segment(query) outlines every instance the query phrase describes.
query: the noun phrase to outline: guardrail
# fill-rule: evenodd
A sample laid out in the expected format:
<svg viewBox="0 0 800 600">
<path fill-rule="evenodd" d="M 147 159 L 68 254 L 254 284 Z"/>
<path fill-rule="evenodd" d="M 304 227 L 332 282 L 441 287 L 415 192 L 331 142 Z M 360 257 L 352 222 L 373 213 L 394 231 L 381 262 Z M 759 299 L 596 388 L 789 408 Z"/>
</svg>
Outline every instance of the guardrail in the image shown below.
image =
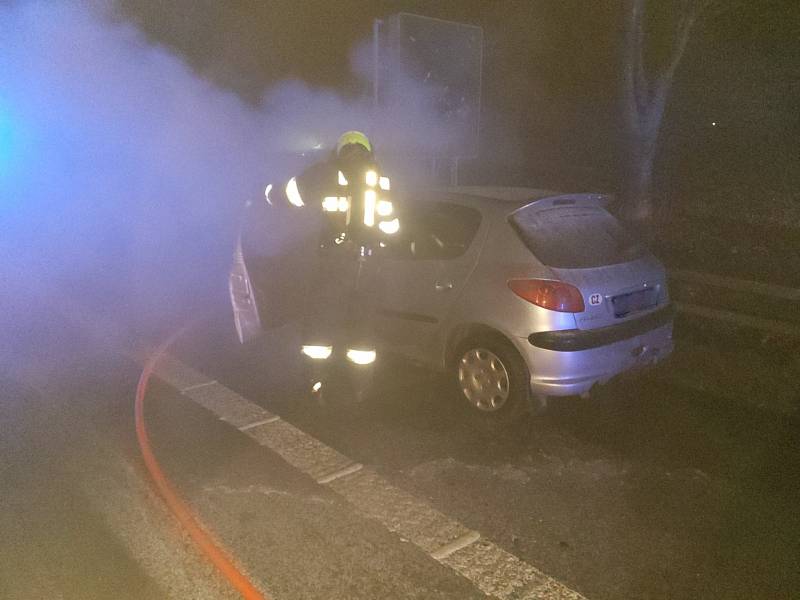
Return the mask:
<svg viewBox="0 0 800 600">
<path fill-rule="evenodd" d="M 688 315 L 709 319 L 735 326 L 753 329 L 772 335 L 800 338 L 800 289 L 680 269 L 669 270 L 670 294 L 678 311 Z"/>
<path fill-rule="evenodd" d="M 670 293 L 677 310 L 676 334 L 685 341 L 681 351 L 674 354 L 672 368 L 660 371 L 659 377 L 671 384 L 709 396 L 712 402 L 722 399 L 741 405 L 797 418 L 800 414 L 800 398 L 797 391 L 800 343 L 800 289 L 694 271 L 676 269 L 669 272 Z"/>
<path fill-rule="evenodd" d="M 750 292 L 775 298 L 800 301 L 800 289 L 722 276 L 701 272 L 679 269 L 669 269 L 669 278 L 680 281 L 714 286 L 737 291 Z"/>
</svg>

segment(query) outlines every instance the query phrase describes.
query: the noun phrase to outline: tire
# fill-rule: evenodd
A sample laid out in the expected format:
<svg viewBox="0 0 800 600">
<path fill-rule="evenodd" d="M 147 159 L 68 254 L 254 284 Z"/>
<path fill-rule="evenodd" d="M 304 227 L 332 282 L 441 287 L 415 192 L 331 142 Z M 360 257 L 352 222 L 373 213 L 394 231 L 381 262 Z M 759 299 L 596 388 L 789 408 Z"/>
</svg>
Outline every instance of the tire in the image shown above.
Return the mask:
<svg viewBox="0 0 800 600">
<path fill-rule="evenodd" d="M 455 355 L 451 371 L 459 401 L 471 418 L 488 423 L 506 424 L 519 420 L 526 414 L 528 406 L 530 378 L 527 366 L 518 352 L 508 341 L 499 336 L 486 336 L 470 339 L 460 345 Z"/>
</svg>

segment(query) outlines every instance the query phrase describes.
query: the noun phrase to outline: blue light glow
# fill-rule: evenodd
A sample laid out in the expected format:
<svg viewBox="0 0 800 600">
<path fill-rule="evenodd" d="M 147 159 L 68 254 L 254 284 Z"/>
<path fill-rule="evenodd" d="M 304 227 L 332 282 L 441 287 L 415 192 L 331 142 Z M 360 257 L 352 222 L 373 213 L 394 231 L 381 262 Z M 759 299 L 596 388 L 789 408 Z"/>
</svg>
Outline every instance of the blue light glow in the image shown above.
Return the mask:
<svg viewBox="0 0 800 600">
<path fill-rule="evenodd" d="M 11 169 L 12 162 L 14 161 L 16 154 L 15 150 L 16 140 L 14 122 L 10 112 L 6 107 L 4 102 L 0 99 L 0 178 L 7 176 Z"/>
</svg>

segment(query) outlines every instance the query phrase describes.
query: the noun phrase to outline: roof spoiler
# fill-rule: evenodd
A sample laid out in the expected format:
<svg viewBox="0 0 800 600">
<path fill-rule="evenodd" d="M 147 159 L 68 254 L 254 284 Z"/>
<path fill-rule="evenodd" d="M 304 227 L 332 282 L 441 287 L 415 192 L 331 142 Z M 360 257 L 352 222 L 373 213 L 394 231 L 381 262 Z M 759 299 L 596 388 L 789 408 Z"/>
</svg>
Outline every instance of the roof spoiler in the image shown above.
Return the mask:
<svg viewBox="0 0 800 600">
<path fill-rule="evenodd" d="M 610 194 L 588 193 L 571 193 L 567 194 L 559 194 L 536 199 L 525 205 L 527 207 L 531 206 L 540 209 L 551 208 L 561 206 L 600 206 L 604 208 L 608 207 L 614 201 L 614 196 Z"/>
</svg>

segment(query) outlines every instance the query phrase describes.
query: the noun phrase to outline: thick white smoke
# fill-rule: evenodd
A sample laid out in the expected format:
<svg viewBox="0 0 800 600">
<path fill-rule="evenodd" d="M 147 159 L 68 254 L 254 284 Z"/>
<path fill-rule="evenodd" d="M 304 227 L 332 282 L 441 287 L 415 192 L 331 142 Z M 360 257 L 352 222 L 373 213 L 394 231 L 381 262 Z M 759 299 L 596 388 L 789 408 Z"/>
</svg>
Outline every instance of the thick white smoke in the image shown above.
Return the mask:
<svg viewBox="0 0 800 600">
<path fill-rule="evenodd" d="M 134 27 L 112 21 L 109 16 L 76 4 L 27 2 L 0 9 L 0 105 L 6 114 L 6 163 L 0 183 L 3 226 L 2 268 L 17 289 L 35 281 L 102 307 L 142 316 L 175 314 L 176 304 L 189 302 L 219 282 L 229 256 L 239 207 L 244 198 L 257 193 L 264 170 L 265 121 L 235 98 L 194 75 L 184 63 L 162 48 L 150 46 Z"/>
<path fill-rule="evenodd" d="M 37 282 L 86 303 L 92 309 L 161 322 L 225 293 L 225 279 L 244 201 L 261 199 L 265 183 L 302 164 L 289 158 L 321 144 L 328 146 L 343 129 L 367 129 L 380 144 L 411 137 L 434 141 L 445 132 L 424 111 L 425 101 L 408 102 L 406 111 L 376 114 L 369 100 L 350 102 L 331 92 L 312 89 L 300 82 L 288 82 L 267 92 L 260 110 L 201 78 L 169 50 L 153 44 L 134 26 L 119 20 L 107 4 L 22 2 L 0 7 L 0 265 L 6 301 Z M 275 248 L 290 241 L 292 231 L 265 231 L 266 245 Z"/>
</svg>

